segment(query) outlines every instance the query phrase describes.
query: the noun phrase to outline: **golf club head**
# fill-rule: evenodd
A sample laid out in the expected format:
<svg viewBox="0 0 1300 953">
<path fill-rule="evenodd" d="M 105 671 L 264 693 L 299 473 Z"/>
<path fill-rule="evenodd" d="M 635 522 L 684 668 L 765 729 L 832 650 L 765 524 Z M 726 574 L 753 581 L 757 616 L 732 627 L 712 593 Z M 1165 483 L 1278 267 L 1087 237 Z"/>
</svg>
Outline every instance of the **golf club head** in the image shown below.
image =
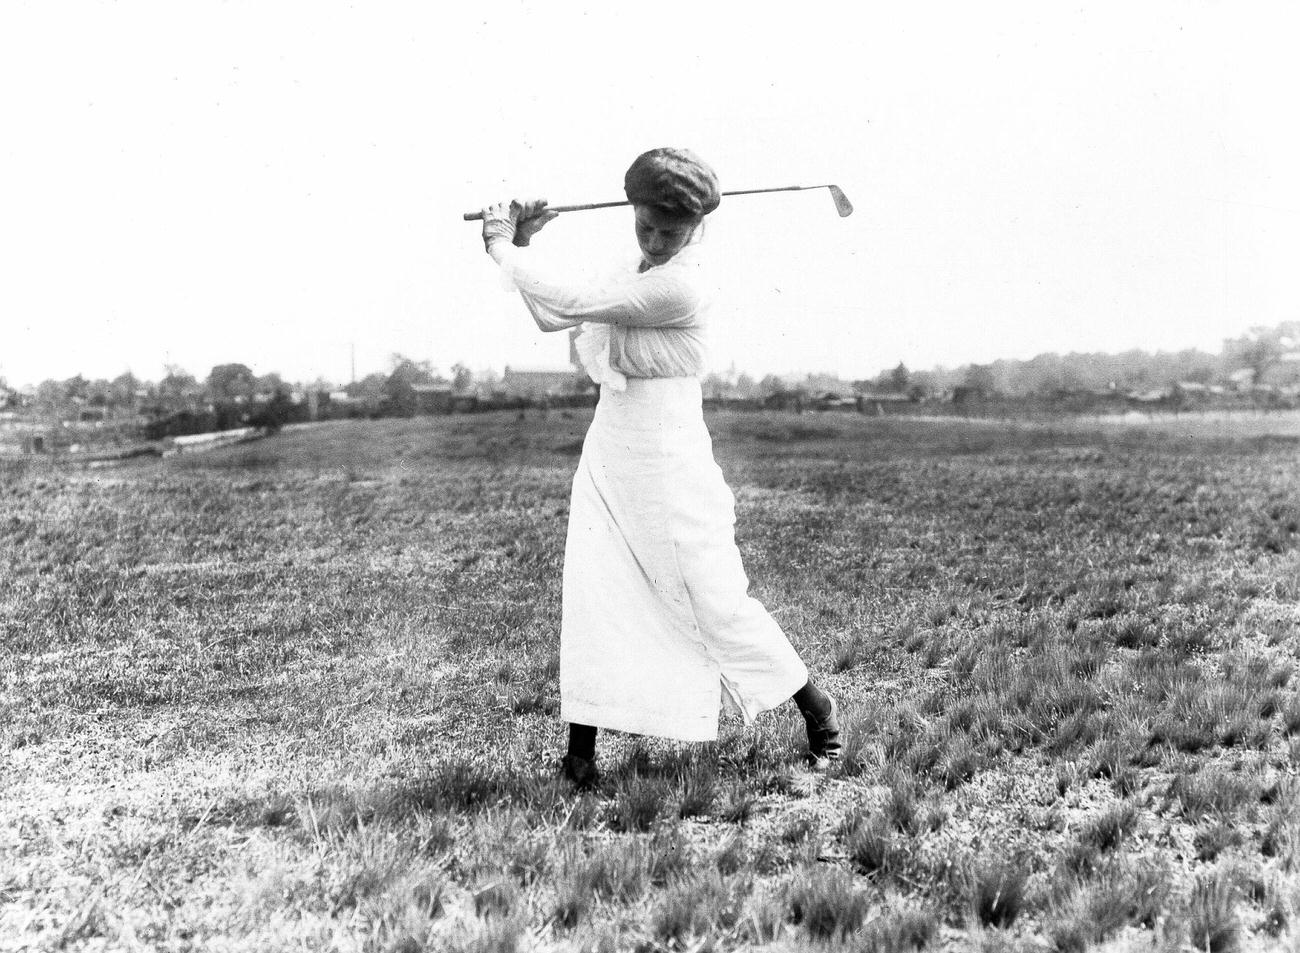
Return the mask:
<svg viewBox="0 0 1300 953">
<path fill-rule="evenodd" d="M 829 185 L 828 187 L 840 217 L 849 217 L 853 212 L 853 206 L 843 191 L 837 185 Z"/>
</svg>

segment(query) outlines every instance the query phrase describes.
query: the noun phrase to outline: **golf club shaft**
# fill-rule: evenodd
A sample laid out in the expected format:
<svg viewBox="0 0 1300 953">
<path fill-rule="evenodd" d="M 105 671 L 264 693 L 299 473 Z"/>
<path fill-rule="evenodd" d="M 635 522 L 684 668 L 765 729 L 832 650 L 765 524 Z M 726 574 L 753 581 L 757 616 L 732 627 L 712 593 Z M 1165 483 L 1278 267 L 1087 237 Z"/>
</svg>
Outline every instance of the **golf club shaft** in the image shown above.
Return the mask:
<svg viewBox="0 0 1300 953">
<path fill-rule="evenodd" d="M 730 191 L 721 193 L 723 197 L 729 196 L 825 188 L 831 189 L 841 216 L 851 213 L 852 209 L 842 191 L 835 185 L 797 186 L 792 186 Z M 571 212 L 632 205 L 631 202 L 625 200 L 561 206 L 548 206 L 549 211 L 560 212 Z M 464 213 L 464 221 L 482 220 L 482 211 Z"/>
</svg>

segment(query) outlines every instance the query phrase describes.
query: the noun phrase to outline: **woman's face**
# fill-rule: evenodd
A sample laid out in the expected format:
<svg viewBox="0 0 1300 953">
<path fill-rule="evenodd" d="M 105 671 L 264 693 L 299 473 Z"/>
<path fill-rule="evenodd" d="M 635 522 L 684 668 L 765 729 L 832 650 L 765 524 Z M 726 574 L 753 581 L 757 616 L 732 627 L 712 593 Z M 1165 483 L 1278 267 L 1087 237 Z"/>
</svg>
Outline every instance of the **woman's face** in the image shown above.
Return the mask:
<svg viewBox="0 0 1300 953">
<path fill-rule="evenodd" d="M 680 251 L 692 238 L 698 223 L 692 220 L 669 216 L 653 206 L 634 205 L 636 235 L 639 247 L 646 262 L 652 266 L 663 265 Z"/>
</svg>

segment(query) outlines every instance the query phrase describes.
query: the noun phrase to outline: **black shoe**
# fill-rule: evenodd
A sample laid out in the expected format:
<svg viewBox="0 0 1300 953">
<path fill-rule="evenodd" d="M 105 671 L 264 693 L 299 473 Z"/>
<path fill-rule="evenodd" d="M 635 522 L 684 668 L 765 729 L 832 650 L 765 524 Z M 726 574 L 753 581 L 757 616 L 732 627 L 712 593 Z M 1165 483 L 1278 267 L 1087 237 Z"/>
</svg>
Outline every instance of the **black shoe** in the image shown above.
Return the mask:
<svg viewBox="0 0 1300 953">
<path fill-rule="evenodd" d="M 600 780 L 600 775 L 594 760 L 590 760 L 576 755 L 568 754 L 562 759 L 561 766 L 563 776 L 580 791 L 588 791 L 594 789 Z"/>
<path fill-rule="evenodd" d="M 826 695 L 830 702 L 830 711 L 822 716 L 811 712 L 803 712 L 807 730 L 810 758 L 815 762 L 825 761 L 836 762 L 841 758 L 842 745 L 840 739 L 840 725 L 838 719 L 838 707 L 833 697 Z"/>
</svg>

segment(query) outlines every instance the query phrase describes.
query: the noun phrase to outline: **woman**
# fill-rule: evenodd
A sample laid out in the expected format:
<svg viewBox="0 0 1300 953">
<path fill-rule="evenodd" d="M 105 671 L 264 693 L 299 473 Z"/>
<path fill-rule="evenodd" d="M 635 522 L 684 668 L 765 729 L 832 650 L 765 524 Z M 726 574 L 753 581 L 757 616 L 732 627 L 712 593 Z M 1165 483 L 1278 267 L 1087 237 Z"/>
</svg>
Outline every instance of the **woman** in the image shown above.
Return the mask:
<svg viewBox="0 0 1300 953">
<path fill-rule="evenodd" d="M 502 203 L 483 210 L 485 248 L 517 289 L 542 331 L 582 326 L 576 345 L 586 370 L 602 389 L 574 479 L 564 565 L 561 646 L 561 717 L 570 724 L 564 774 L 581 788 L 597 781 L 595 744 L 598 727 L 696 742 L 717 738 L 719 694 L 751 723 L 758 714 L 793 697 L 807 724 L 810 754 L 816 763 L 839 759 L 840 745 L 835 702 L 816 686 L 779 626 L 758 602 L 747 595 L 748 584 L 734 540 L 734 500 L 715 462 L 702 414 L 699 378 L 704 369 L 703 337 L 709 301 L 700 272 L 702 221 L 721 201 L 717 179 L 711 169 L 690 151 L 664 148 L 639 155 L 625 175 L 625 192 L 633 208 L 639 257 L 606 281 L 583 285 L 558 280 L 525 251 L 532 236 L 557 215 L 541 201 Z"/>
</svg>

